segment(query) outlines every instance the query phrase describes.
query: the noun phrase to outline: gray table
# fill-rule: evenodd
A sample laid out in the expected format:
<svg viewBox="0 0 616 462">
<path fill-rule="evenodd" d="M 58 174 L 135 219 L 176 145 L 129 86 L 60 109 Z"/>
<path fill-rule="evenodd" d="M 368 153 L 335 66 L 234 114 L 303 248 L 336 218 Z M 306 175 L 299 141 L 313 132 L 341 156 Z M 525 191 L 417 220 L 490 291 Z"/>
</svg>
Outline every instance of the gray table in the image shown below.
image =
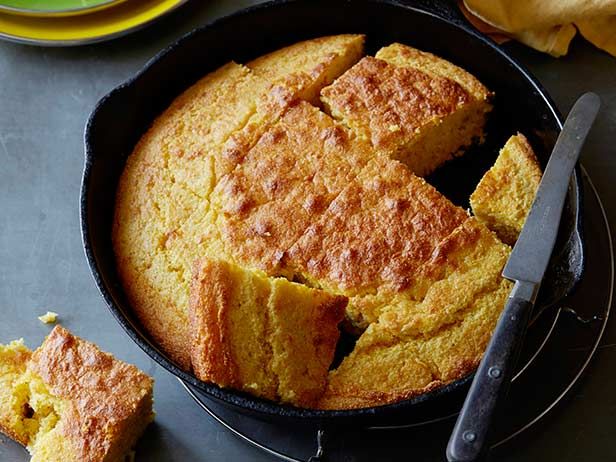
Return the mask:
<svg viewBox="0 0 616 462">
<path fill-rule="evenodd" d="M 22 336 L 30 346 L 38 345 L 50 329 L 35 318 L 48 310 L 59 311 L 62 324 L 124 360 L 135 364 L 156 378 L 156 423 L 149 428 L 139 447 L 138 461 L 273 460 L 238 440 L 210 420 L 196 408 L 172 376 L 152 362 L 118 327 L 98 293 L 84 258 L 79 231 L 78 210 L 79 187 L 83 161 L 82 133 L 85 121 L 94 104 L 103 94 L 138 70 L 148 58 L 174 39 L 202 23 L 255 2 L 245 0 L 218 2 L 194 1 L 150 28 L 128 37 L 104 44 L 70 49 L 48 49 L 0 43 L 0 325 L 0 343 Z M 565 405 L 558 407 L 549 420 L 536 426 L 521 444 L 512 443 L 510 460 L 536 461 L 559 460 L 564 462 L 616 460 L 614 433 L 616 418 L 616 323 L 612 322 L 587 376 Z M 583 161 L 603 199 L 613 230 L 616 221 L 616 60 L 580 40 L 575 40 L 570 55 L 556 60 L 514 44 L 506 47 L 539 77 L 563 111 L 567 110 L 578 95 L 592 89 L 602 97 L 604 105 L 583 157 Z M 0 461 L 14 462 L 29 460 L 22 448 L 0 436 Z"/>
</svg>

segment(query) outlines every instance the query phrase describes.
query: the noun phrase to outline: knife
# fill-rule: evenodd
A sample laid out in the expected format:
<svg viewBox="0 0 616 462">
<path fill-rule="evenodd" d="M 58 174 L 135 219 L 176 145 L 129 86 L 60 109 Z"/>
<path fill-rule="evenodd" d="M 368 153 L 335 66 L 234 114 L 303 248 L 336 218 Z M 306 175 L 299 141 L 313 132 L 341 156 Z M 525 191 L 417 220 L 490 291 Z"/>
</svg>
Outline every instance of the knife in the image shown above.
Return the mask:
<svg viewBox="0 0 616 462">
<path fill-rule="evenodd" d="M 571 174 L 578 159 L 582 147 L 600 107 L 599 97 L 593 93 L 586 93 L 577 100 L 567 118 L 555 145 L 538 188 L 533 204 L 521 233 L 503 270 L 502 275 L 515 283 L 480 364 L 455 425 L 448 444 L 446 454 L 449 462 L 468 462 L 479 461 L 487 454 L 490 423 L 502 405 L 512 378 L 515 364 L 519 355 L 531 312 L 554 247 Z"/>
</svg>

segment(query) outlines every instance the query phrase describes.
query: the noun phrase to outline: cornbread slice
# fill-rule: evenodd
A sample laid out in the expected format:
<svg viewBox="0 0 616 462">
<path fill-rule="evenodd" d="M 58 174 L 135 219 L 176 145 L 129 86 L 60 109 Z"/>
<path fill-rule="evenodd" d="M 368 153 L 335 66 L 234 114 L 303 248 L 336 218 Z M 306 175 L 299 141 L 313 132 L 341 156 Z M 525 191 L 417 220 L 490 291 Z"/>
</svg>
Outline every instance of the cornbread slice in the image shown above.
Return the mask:
<svg viewBox="0 0 616 462">
<path fill-rule="evenodd" d="M 40 347 L 32 354 L 19 341 L 0 348 L 0 429 L 29 449 L 33 462 L 116 462 L 124 460 L 145 428 L 153 420 L 152 403 L 152 380 L 133 366 L 128 365 L 99 350 L 95 345 L 73 336 L 62 327 L 56 326 Z"/>
<path fill-rule="evenodd" d="M 503 242 L 514 245 L 522 229 L 531 207 L 542 176 L 541 168 L 532 148 L 525 136 L 519 133 L 510 138 L 502 149 L 494 165 L 483 177 L 470 198 L 470 202 L 474 215 L 496 233 Z"/>
<path fill-rule="evenodd" d="M 30 358 L 32 353 L 24 344 L 22 340 L 16 340 L 6 345 L 0 345 L 0 431 L 24 446 L 28 445 L 28 438 L 27 429 L 23 422 L 22 411 L 13 397 L 12 391 L 16 383 L 24 373 L 26 369 L 26 365 Z"/>
<path fill-rule="evenodd" d="M 297 89 L 299 97 L 316 105 L 319 103 L 319 93 L 322 88 L 332 82 L 340 75 L 358 61 L 363 55 L 365 36 L 357 34 L 343 34 L 333 36 L 321 37 L 296 43 L 260 57 L 246 64 L 255 74 L 272 83 L 282 83 L 289 87 Z"/>
<path fill-rule="evenodd" d="M 512 285 L 499 275 L 509 255 L 510 248 L 499 241 L 494 234 L 471 217 L 453 233 L 437 250 L 423 273 L 423 277 L 432 281 L 423 294 L 421 288 L 417 302 L 389 306 L 382 314 L 377 322 L 370 325 L 360 338 L 351 354 L 329 376 L 327 389 L 319 404 L 320 408 L 331 409 L 353 408 L 382 405 L 410 398 L 462 377 L 476 368 L 486 347 Z"/>
<path fill-rule="evenodd" d="M 491 109 L 489 91 L 470 74 L 440 58 L 399 44 L 381 49 L 376 58 L 366 57 L 321 92 L 321 100 L 329 113 L 356 132 L 360 137 L 371 142 L 375 149 L 405 163 L 416 175 L 425 176 L 472 144 L 475 139 L 482 139 L 486 115 Z"/>
<path fill-rule="evenodd" d="M 467 213 L 453 204 L 422 179 L 413 175 L 401 162 L 377 156 L 365 166 L 357 178 L 353 179 L 332 203 L 320 219 L 311 225 L 288 253 L 288 258 L 296 273 L 312 284 L 333 292 L 344 294 L 350 298 L 347 315 L 358 328 L 365 328 L 368 323 L 376 321 L 383 307 L 389 305 L 403 292 L 408 291 L 421 267 L 431 256 L 439 244 L 467 219 Z"/>
<path fill-rule="evenodd" d="M 192 360 L 195 373 L 200 379 L 213 382 L 224 387 L 233 387 L 261 397 L 306 407 L 313 406 L 322 393 L 339 335 L 338 324 L 343 317 L 346 298 L 333 295 L 279 278 L 273 279 L 259 273 L 242 269 L 226 262 L 203 259 L 196 263 L 191 293 L 190 311 L 192 338 Z"/>
<path fill-rule="evenodd" d="M 216 211 L 218 228 L 227 252 L 234 260 L 250 267 L 256 267 L 271 274 L 293 276 L 284 266 L 282 261 L 286 251 L 299 239 L 307 227 L 325 211 L 331 202 L 375 155 L 368 144 L 355 139 L 351 133 L 328 116 L 308 103 L 302 101 L 293 106 L 273 125 L 268 128 L 255 146 L 247 152 L 237 168 L 221 179 L 211 195 L 212 210 Z"/>
<path fill-rule="evenodd" d="M 249 63 L 254 69 L 231 62 L 204 77 L 183 93 L 155 121 L 152 126 L 143 136 L 128 159 L 117 190 L 113 232 L 113 242 L 121 280 L 129 301 L 142 324 L 164 351 L 184 369 L 191 369 L 187 310 L 193 261 L 204 255 L 223 258 L 225 254 L 215 223 L 216 216 L 209 206 L 210 194 L 220 178 L 233 170 L 266 130 L 296 101 L 318 91 L 359 58 L 364 37 L 357 35 L 317 39 Z M 301 52 L 309 54 L 302 59 Z"/>
</svg>

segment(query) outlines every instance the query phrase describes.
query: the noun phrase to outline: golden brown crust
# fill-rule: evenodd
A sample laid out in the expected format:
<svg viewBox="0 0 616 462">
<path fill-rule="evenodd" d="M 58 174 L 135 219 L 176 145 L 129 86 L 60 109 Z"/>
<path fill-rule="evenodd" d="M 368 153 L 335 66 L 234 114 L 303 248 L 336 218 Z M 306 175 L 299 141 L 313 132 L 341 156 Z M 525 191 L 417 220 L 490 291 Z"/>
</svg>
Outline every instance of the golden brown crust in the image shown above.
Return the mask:
<svg viewBox="0 0 616 462">
<path fill-rule="evenodd" d="M 195 374 L 202 380 L 212 382 L 224 387 L 233 387 L 261 397 L 286 402 L 304 407 L 314 405 L 324 388 L 328 369 L 332 361 L 339 333 L 337 327 L 344 314 L 347 299 L 280 279 L 272 279 L 221 261 L 213 261 L 205 258 L 196 263 L 190 306 L 192 334 L 192 357 Z"/>
<path fill-rule="evenodd" d="M 443 77 L 455 81 L 476 99 L 481 100 L 487 100 L 491 98 L 492 94 L 478 79 L 468 72 L 450 62 L 431 53 L 419 50 L 409 46 L 398 43 L 394 43 L 380 49 L 375 56 L 376 58 L 398 66 L 407 67 L 411 67 L 433 76 Z"/>
<path fill-rule="evenodd" d="M 411 142 L 421 128 L 430 122 L 450 114 L 470 101 L 470 96 L 460 85 L 451 80 L 429 75 L 412 68 L 393 66 L 384 61 L 370 57 L 364 57 L 360 62 L 340 77 L 334 84 L 322 90 L 322 98 L 328 109 L 336 118 L 340 118 L 363 138 L 370 141 L 375 148 L 382 152 L 394 154 L 403 146 Z"/>
<path fill-rule="evenodd" d="M 227 266 L 224 262 L 202 259 L 195 262 L 191 290 L 189 309 L 191 344 L 191 359 L 195 374 L 201 380 L 213 382 L 224 387 L 239 387 L 237 375 L 239 375 L 228 344 L 230 337 L 228 330 L 227 315 L 231 299 L 232 281 L 229 277 L 226 270 Z"/>
<path fill-rule="evenodd" d="M 357 34 L 342 34 L 340 35 L 321 37 L 297 43 L 262 56 L 248 63 L 247 67 L 260 77 L 275 84 L 282 85 L 293 90 L 300 98 L 318 105 L 318 96 L 320 89 L 329 84 L 337 77 L 359 60 L 363 54 L 363 47 L 366 36 Z"/>
<path fill-rule="evenodd" d="M 354 351 L 331 376 L 322 407 L 353 407 L 390 402 L 419 394 L 468 372 L 476 365 L 479 348 L 490 333 L 460 327 L 477 312 L 488 313 L 487 306 L 500 303 L 500 268 L 507 251 L 496 238 L 409 170 L 425 175 L 482 135 L 490 94 L 472 75 L 434 55 L 395 44 L 349 68 L 361 55 L 363 36 L 347 35 L 305 41 L 259 58 L 243 66 L 228 64 L 197 85 L 190 98 L 175 103 L 144 137 L 129 160 L 119 188 L 114 231 L 114 245 L 122 281 L 140 319 L 156 341 L 186 370 L 193 365 L 197 377 L 263 397 L 308 407 L 317 405 L 338 337 L 337 325 L 348 298 L 347 316 L 361 329 L 372 323 Z M 319 90 L 331 83 L 321 94 L 333 118 L 310 104 L 319 105 Z M 319 290 L 266 276 L 284 276 L 327 291 Z M 463 331 L 467 337 L 455 348 L 446 341 Z M 490 330 L 489 323 L 476 322 L 473 328 Z M 253 82 L 249 92 L 242 89 Z"/>
<path fill-rule="evenodd" d="M 319 39 L 290 47 L 286 53 L 276 53 L 250 63 L 252 69 L 232 62 L 209 74 L 177 98 L 168 109 L 161 114 L 137 145 L 128 160 L 117 191 L 113 235 L 113 243 L 122 283 L 141 323 L 168 355 L 184 369 L 190 369 L 190 352 L 187 309 L 192 266 L 195 259 L 205 255 L 226 257 L 214 226 L 215 217 L 209 211 L 209 196 L 219 179 L 232 170 L 260 137 L 265 129 L 276 122 L 290 104 L 314 94 L 359 59 L 363 45 L 363 35 L 346 35 Z M 277 69 L 274 76 L 263 70 Z"/>
<path fill-rule="evenodd" d="M 354 178 L 373 155 L 369 146 L 353 138 L 351 134 L 325 114 L 305 102 L 301 102 L 288 110 L 278 122 L 266 130 L 254 147 L 248 151 L 235 170 L 224 176 L 213 191 L 211 200 L 213 209 L 217 211 L 217 222 L 228 253 L 236 260 L 250 267 L 257 267 L 271 274 L 285 274 L 281 259 L 286 251 L 300 237 L 311 222 L 316 221 L 342 189 Z"/>
<path fill-rule="evenodd" d="M 116 447 L 116 439 L 125 439 L 125 433 L 139 434 L 152 419 L 152 379 L 134 367 L 115 359 L 109 354 L 100 351 L 95 345 L 73 336 L 64 328 L 56 326 L 40 347 L 33 354 L 28 369 L 40 376 L 52 395 L 69 403 L 64 415 L 60 416 L 61 433 L 68 439 L 80 460 L 86 462 L 110 461 L 125 455 L 135 442 L 130 440 L 120 447 Z M 136 413 L 142 420 L 133 421 Z M 127 427 L 131 423 L 133 428 Z"/>
<path fill-rule="evenodd" d="M 430 257 L 436 246 L 468 217 L 462 209 L 456 207 L 423 180 L 411 174 L 401 163 L 381 157 L 372 160 L 354 181 L 333 201 L 329 208 L 318 221 L 309 227 L 302 237 L 290 250 L 288 254 L 297 272 L 311 281 L 317 281 L 326 289 L 352 297 L 372 294 L 376 291 L 387 292 L 390 297 L 408 288 L 412 282 L 413 276 Z M 349 313 L 357 324 L 364 326 L 378 317 L 380 302 L 374 307 L 369 303 L 365 306 L 352 300 Z"/>
<path fill-rule="evenodd" d="M 469 199 L 474 214 L 491 229 L 497 233 L 500 239 L 511 245 L 515 244 L 524 224 L 531 207 L 542 176 L 541 168 L 532 148 L 525 136 L 519 133 L 510 138 L 502 149 L 493 167 L 486 173 Z"/>
<path fill-rule="evenodd" d="M 479 362 L 511 288 L 511 283 L 503 279 L 500 274 L 509 254 L 509 248 L 498 241 L 494 235 L 471 217 L 459 227 L 438 249 L 423 276 L 432 280 L 428 290 L 422 294 L 421 285 L 416 290 L 417 301 L 390 305 L 383 313 L 377 323 L 371 324 L 358 341 L 353 351 L 330 376 L 327 388 L 319 406 L 326 409 L 351 408 L 387 404 L 420 394 L 462 377 L 474 370 Z"/>
</svg>

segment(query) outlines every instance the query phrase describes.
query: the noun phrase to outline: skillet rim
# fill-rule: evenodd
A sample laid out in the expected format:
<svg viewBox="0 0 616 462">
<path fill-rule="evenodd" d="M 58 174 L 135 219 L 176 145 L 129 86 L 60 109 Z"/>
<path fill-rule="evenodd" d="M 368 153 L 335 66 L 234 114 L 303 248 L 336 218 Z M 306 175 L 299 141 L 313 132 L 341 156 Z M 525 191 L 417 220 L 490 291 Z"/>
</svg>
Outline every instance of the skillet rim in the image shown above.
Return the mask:
<svg viewBox="0 0 616 462">
<path fill-rule="evenodd" d="M 99 291 L 115 319 L 134 342 L 151 358 L 173 375 L 195 387 L 210 398 L 243 412 L 247 412 L 273 418 L 282 417 L 307 421 L 338 420 L 383 416 L 390 412 L 409 409 L 435 400 L 469 384 L 474 372 L 430 391 L 392 404 L 357 409 L 337 410 L 319 410 L 298 408 L 257 398 L 235 390 L 222 388 L 199 380 L 192 374 L 183 370 L 167 357 L 142 331 L 115 301 L 103 279 L 103 273 L 98 266 L 90 236 L 89 206 L 88 202 L 90 182 L 95 154 L 91 134 L 96 124 L 98 114 L 110 102 L 135 85 L 163 58 L 174 53 L 195 36 L 210 28 L 228 22 L 232 22 L 238 17 L 273 8 L 283 8 L 287 5 L 306 1 L 304 0 L 273 0 L 246 8 L 218 18 L 192 30 L 161 50 L 144 64 L 133 76 L 114 88 L 100 99 L 92 111 L 86 123 L 84 134 L 85 157 L 80 194 L 80 219 L 82 243 L 91 273 Z M 562 115 L 545 89 L 525 67 L 500 47 L 474 29 L 464 20 L 445 16 L 443 11 L 430 10 L 427 5 L 402 3 L 396 0 L 360 0 L 369 4 L 383 4 L 396 8 L 401 8 L 432 17 L 462 31 L 470 36 L 471 41 L 476 40 L 491 48 L 512 65 L 515 69 L 536 91 L 534 98 L 539 97 L 550 111 L 558 129 L 562 129 L 563 122 Z M 583 244 L 581 221 L 582 213 L 580 171 L 578 162 L 571 179 L 569 191 L 575 205 L 573 234 Z M 582 244 L 580 274 L 582 274 L 585 258 Z M 575 284 L 580 280 L 576 277 Z M 353 3 L 347 0 L 343 3 Z"/>
</svg>

